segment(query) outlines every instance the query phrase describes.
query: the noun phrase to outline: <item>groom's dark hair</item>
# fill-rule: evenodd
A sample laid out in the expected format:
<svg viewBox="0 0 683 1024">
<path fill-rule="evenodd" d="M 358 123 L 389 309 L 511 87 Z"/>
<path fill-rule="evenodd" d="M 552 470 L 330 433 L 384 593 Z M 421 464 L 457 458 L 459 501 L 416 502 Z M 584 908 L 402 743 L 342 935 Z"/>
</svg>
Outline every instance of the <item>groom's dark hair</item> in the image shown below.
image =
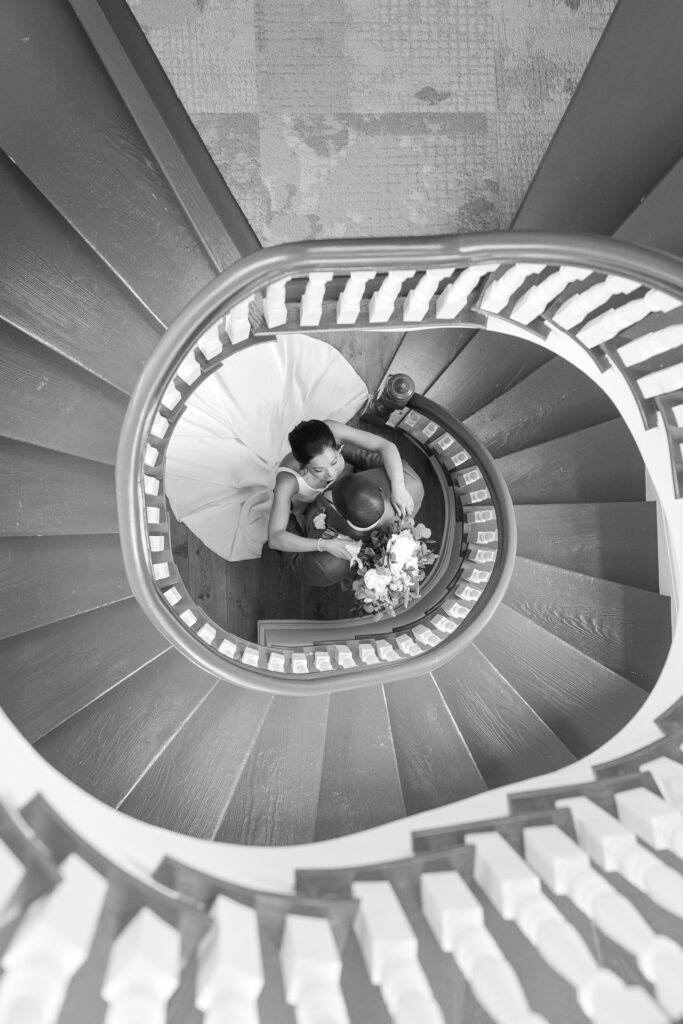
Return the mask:
<svg viewBox="0 0 683 1024">
<path fill-rule="evenodd" d="M 353 528 L 364 529 L 374 526 L 384 513 L 385 507 L 384 495 L 380 486 L 362 473 L 345 475 L 337 480 L 332 487 L 332 499 L 335 507 Z"/>
</svg>

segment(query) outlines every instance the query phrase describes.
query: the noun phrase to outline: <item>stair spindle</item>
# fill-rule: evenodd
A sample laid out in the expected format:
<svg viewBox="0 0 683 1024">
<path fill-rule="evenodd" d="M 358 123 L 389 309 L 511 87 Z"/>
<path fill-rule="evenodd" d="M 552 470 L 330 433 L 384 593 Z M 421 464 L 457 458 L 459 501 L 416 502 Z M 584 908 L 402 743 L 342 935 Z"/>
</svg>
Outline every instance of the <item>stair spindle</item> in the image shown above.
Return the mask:
<svg viewBox="0 0 683 1024">
<path fill-rule="evenodd" d="M 498 264 L 492 263 L 472 266 L 465 268 L 454 282 L 446 287 L 436 303 L 436 319 L 454 319 L 467 305 L 471 292 L 476 288 L 482 278 L 498 269 Z"/>
<path fill-rule="evenodd" d="M 197 952 L 198 966 L 195 993 L 195 1005 L 204 1015 L 203 1024 L 259 1024 L 258 999 L 264 985 L 264 974 L 260 942 L 257 911 L 222 895 L 217 895 L 209 913 L 213 923 L 211 930 L 203 938 Z"/>
<path fill-rule="evenodd" d="M 619 357 L 624 366 L 634 366 L 651 358 L 668 352 L 683 344 L 683 325 L 677 324 L 656 331 L 650 332 L 621 345 L 618 350 Z"/>
<path fill-rule="evenodd" d="M 651 398 L 683 388 L 683 362 L 673 366 L 664 368 L 644 376 L 637 381 L 638 387 L 644 398 Z"/>
<path fill-rule="evenodd" d="M 544 270 L 546 264 L 520 263 L 509 268 L 499 277 L 491 281 L 486 287 L 482 296 L 477 305 L 481 310 L 492 313 L 499 313 L 505 308 L 511 297 L 522 285 L 527 278 Z"/>
<path fill-rule="evenodd" d="M 602 281 L 566 300 L 552 316 L 552 322 L 563 329 L 570 329 L 581 323 L 589 314 L 603 305 L 616 295 L 623 294 L 629 294 L 637 290 L 640 286 L 639 282 L 614 275 L 609 275 Z"/>
<path fill-rule="evenodd" d="M 644 762 L 641 766 L 641 770 L 650 772 L 655 780 L 660 791 L 667 802 L 677 810 L 683 811 L 683 764 L 665 756 L 661 756 L 648 762 Z"/>
<path fill-rule="evenodd" d="M 25 867 L 21 861 L 5 844 L 0 837 L 0 927 L 5 923 L 7 906 L 25 875 Z"/>
<path fill-rule="evenodd" d="M 338 324 L 354 324 L 358 318 L 367 283 L 375 278 L 375 271 L 363 271 L 351 271 L 347 282 L 337 301 L 336 312 L 336 319 Z"/>
<path fill-rule="evenodd" d="M 426 270 L 418 283 L 409 293 L 403 303 L 403 320 L 418 322 L 423 320 L 429 308 L 430 301 L 438 289 L 440 282 L 450 276 L 456 269 L 452 266 L 446 268 Z"/>
<path fill-rule="evenodd" d="M 113 942 L 110 953 L 101 992 L 102 997 L 108 1006 L 104 1024 L 165 1024 L 167 1002 L 178 986 L 181 966 L 181 943 L 179 931 L 146 907 L 138 912 Z"/>
<path fill-rule="evenodd" d="M 576 281 L 584 280 L 592 273 L 591 269 L 564 266 L 560 268 L 542 281 L 528 289 L 517 301 L 509 314 L 510 319 L 523 324 L 529 324 L 543 314 L 550 304 L 559 297 L 568 285 Z"/>
<path fill-rule="evenodd" d="M 221 354 L 223 350 L 223 340 L 221 336 L 221 328 L 226 329 L 226 318 L 223 317 L 204 332 L 197 342 L 197 347 L 207 360 L 210 360 Z"/>
<path fill-rule="evenodd" d="M 300 326 L 318 326 L 321 318 L 326 284 L 335 276 L 332 271 L 327 272 L 314 272 L 310 273 L 300 305 Z"/>
<path fill-rule="evenodd" d="M 402 271 L 389 271 L 377 292 L 370 298 L 368 314 L 370 323 L 386 322 L 390 319 L 394 311 L 395 304 L 401 289 L 403 282 L 414 275 L 415 270 L 406 270 Z"/>
<path fill-rule="evenodd" d="M 657 850 L 669 850 L 677 856 L 683 859 L 683 814 L 669 806 L 664 799 L 647 789 L 640 787 L 634 790 L 622 791 L 615 794 L 615 802 L 620 821 L 638 836 Z"/>
<path fill-rule="evenodd" d="M 340 985 L 342 962 L 330 923 L 326 918 L 291 914 L 286 918 L 280 954 L 280 960 L 287 1003 L 295 1007 L 297 1024 L 348 1024 L 349 1018 Z"/>
<path fill-rule="evenodd" d="M 234 346 L 244 341 L 250 336 L 251 330 L 251 326 L 249 318 L 249 308 L 255 296 L 252 295 L 247 298 L 235 306 L 226 317 L 226 331 L 231 342 Z"/>
<path fill-rule="evenodd" d="M 418 941 L 390 883 L 386 881 L 368 882 L 354 882 L 351 887 L 352 895 L 360 904 L 354 927 L 371 981 L 380 988 L 381 994 L 395 1024 L 445 1024 L 442 1013 L 418 959 Z"/>
<path fill-rule="evenodd" d="M 608 310 L 589 321 L 576 335 L 589 349 L 614 338 L 625 329 L 639 322 L 654 312 L 668 312 L 681 305 L 680 301 L 672 296 L 657 290 L 649 290 L 646 295 L 614 309 Z"/>
<path fill-rule="evenodd" d="M 106 879 L 75 854 L 70 854 L 60 867 L 62 880 L 53 891 L 37 900 L 29 907 L 0 962 L 3 972 L 0 982 L 0 1024 L 56 1024 L 71 980 L 88 956 L 108 887 Z"/>
<path fill-rule="evenodd" d="M 286 291 L 286 286 L 292 277 L 287 276 L 267 286 L 265 296 L 263 300 L 263 310 L 266 323 L 269 329 L 285 324 L 287 320 Z"/>
</svg>

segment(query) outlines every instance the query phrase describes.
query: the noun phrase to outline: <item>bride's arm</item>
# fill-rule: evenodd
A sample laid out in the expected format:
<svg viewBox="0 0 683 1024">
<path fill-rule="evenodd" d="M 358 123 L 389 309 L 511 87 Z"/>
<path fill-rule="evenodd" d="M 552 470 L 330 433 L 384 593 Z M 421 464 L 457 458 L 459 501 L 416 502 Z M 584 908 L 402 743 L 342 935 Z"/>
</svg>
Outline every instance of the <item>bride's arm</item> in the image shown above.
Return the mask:
<svg viewBox="0 0 683 1024">
<path fill-rule="evenodd" d="M 332 431 L 338 444 L 347 443 L 352 444 L 371 452 L 376 452 L 380 455 L 391 486 L 391 503 L 399 515 L 411 515 L 414 510 L 414 502 L 405 485 L 402 461 L 397 446 L 391 441 L 366 431 L 357 429 L 336 421 L 328 420 L 327 424 Z"/>
<path fill-rule="evenodd" d="M 285 552 L 326 552 L 338 558 L 350 560 L 351 553 L 347 548 L 347 544 L 354 545 L 348 537 L 345 544 L 341 537 L 321 538 L 308 538 L 297 535 L 287 530 L 292 498 L 297 488 L 296 480 L 289 474 L 282 473 L 277 476 L 268 527 L 268 543 L 271 548 Z"/>
</svg>

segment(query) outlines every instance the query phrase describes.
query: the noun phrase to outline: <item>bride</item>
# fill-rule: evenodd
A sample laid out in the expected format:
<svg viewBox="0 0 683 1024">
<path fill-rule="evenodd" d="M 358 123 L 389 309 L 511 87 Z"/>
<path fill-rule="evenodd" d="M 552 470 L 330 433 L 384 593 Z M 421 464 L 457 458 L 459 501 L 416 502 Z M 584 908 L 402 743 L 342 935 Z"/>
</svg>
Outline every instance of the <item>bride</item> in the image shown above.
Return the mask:
<svg viewBox="0 0 683 1024">
<path fill-rule="evenodd" d="M 168 442 L 165 466 L 165 487 L 173 513 L 209 548 L 228 561 L 259 558 L 268 535 L 269 520 L 275 527 L 272 540 L 282 543 L 297 482 L 293 473 L 319 493 L 344 465 L 337 447 L 345 443 L 360 444 L 380 453 L 392 483 L 393 498 L 399 508 L 406 500 L 390 449 L 396 447 L 377 436 L 349 428 L 346 424 L 361 408 L 368 396 L 365 384 L 348 362 L 332 346 L 303 334 L 291 334 L 239 350 L 192 392 Z M 311 419 L 325 421 L 333 439 L 316 452 L 289 451 L 288 436 L 298 422 Z M 289 533 L 283 544 L 297 544 L 280 550 L 298 551 L 316 547 L 317 542 Z"/>
</svg>

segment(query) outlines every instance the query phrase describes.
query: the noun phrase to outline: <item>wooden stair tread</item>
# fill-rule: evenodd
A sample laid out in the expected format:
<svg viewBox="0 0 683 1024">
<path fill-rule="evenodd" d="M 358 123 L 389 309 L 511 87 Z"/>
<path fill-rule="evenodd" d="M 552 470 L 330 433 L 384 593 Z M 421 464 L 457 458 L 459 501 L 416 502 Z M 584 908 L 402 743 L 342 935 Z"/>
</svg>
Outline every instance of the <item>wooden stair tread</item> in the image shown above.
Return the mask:
<svg viewBox="0 0 683 1024">
<path fill-rule="evenodd" d="M 615 239 L 637 245 L 665 251 L 679 257 L 683 256 L 683 233 L 679 217 L 671 215 L 673 211 L 678 209 L 683 191 L 683 159 L 679 159 L 622 223 L 614 235 Z"/>
<path fill-rule="evenodd" d="M 113 465 L 116 459 L 117 443 L 127 404 L 123 395 L 11 325 L 0 321 L 0 435 L 50 449 Z"/>
<path fill-rule="evenodd" d="M 626 502 L 619 502 L 522 505 L 515 506 L 517 529 L 517 554 L 528 559 L 642 589 L 658 592 L 657 511 L 655 502 Z"/>
<path fill-rule="evenodd" d="M 398 768 L 407 816 L 464 798 L 486 789 L 486 785 L 433 677 L 416 675 L 413 679 L 392 682 L 385 687 Z"/>
<path fill-rule="evenodd" d="M 3 466 L 3 486 L 0 492 L 0 536 L 104 534 L 118 533 L 113 467 L 36 447 L 0 437 L 0 461 Z"/>
<path fill-rule="evenodd" d="M 29 740 L 34 741 L 59 725 L 169 647 L 168 641 L 152 626 L 134 599 L 128 599 L 3 640 L 0 644 L 0 659 L 2 684 L 0 705 Z"/>
<path fill-rule="evenodd" d="M 649 692 L 657 679 L 667 655 L 671 637 L 670 598 L 654 593 L 538 563 L 518 556 L 504 602 L 560 639 Z"/>
<path fill-rule="evenodd" d="M 406 373 L 414 380 L 416 393 L 424 394 L 443 372 L 445 367 L 454 360 L 475 333 L 467 328 L 448 328 L 442 327 L 417 331 L 409 331 L 403 337 L 390 366 L 389 373 Z"/>
<path fill-rule="evenodd" d="M 286 845 L 310 842 L 314 839 L 329 700 L 328 694 L 306 697 L 275 697 L 228 806 L 224 818 L 214 838 L 218 841 L 251 845 Z"/>
<path fill-rule="evenodd" d="M 597 384 L 566 360 L 556 357 L 546 362 L 531 374 L 468 418 L 465 424 L 487 448 L 494 457 L 499 457 L 576 431 L 615 418 L 618 413 L 613 403 Z"/>
<path fill-rule="evenodd" d="M 683 9 L 677 0 L 663 0 L 654 7 L 635 0 L 620 0 L 513 221 L 514 229 L 611 234 L 683 152 L 679 120 L 683 101 L 683 79 L 680 74 L 680 40 L 683 34 Z M 614 167 L 628 168 L 628 173 L 615 175 Z"/>
<path fill-rule="evenodd" d="M 0 282 L 0 301 L 4 318 L 125 393 L 132 390 L 149 355 L 156 345 L 162 330 L 161 326 L 130 293 L 121 281 L 7 158 L 3 156 L 0 160 L 0 212 L 6 228 L 0 237 L 0 257 L 3 267 L 3 276 Z"/>
<path fill-rule="evenodd" d="M 164 652 L 40 739 L 35 745 L 39 753 L 72 781 L 104 802 L 117 808 L 151 763 L 163 750 L 199 706 L 217 682 L 204 671 L 193 666 L 183 655 L 173 649 Z"/>
<path fill-rule="evenodd" d="M 572 762 L 574 757 L 564 744 L 517 691 L 512 680 L 508 680 L 475 646 L 470 645 L 447 665 L 433 673 L 436 682 L 488 787 L 492 788 L 555 770 Z"/>
<path fill-rule="evenodd" d="M 119 807 L 123 812 L 161 827 L 207 839 L 212 839 L 222 821 L 231 796 L 272 702 L 272 696 L 232 686 L 220 680 L 198 710 L 139 780 Z"/>
<path fill-rule="evenodd" d="M 476 639 L 476 645 L 507 679 L 511 681 L 517 691 L 576 757 L 585 756 L 600 746 L 630 720 L 642 705 L 645 695 L 640 688 L 503 603 L 496 611 L 493 618 Z"/>
<path fill-rule="evenodd" d="M 498 459 L 497 464 L 507 483 L 513 503 L 526 504 L 562 503 L 567 502 L 640 501 L 645 499 L 644 467 L 639 451 L 627 427 L 620 418 L 580 430 L 575 433 L 530 447 Z"/>
<path fill-rule="evenodd" d="M 405 810 L 384 689 L 380 686 L 371 686 L 360 689 L 331 694 L 319 796 L 315 840 L 321 840 L 359 831 L 403 817 Z"/>
<path fill-rule="evenodd" d="M 426 397 L 440 405 L 458 419 L 465 420 L 536 370 L 553 357 L 551 353 L 537 344 L 521 339 L 489 331 L 479 331 L 454 361 L 450 363 L 426 392 Z"/>
<path fill-rule="evenodd" d="M 0 600 L 2 608 L 0 623 L 0 638 L 10 636 L 122 600 L 130 595 L 130 589 L 123 565 L 118 536 L 110 535 L 0 538 Z"/>
</svg>

